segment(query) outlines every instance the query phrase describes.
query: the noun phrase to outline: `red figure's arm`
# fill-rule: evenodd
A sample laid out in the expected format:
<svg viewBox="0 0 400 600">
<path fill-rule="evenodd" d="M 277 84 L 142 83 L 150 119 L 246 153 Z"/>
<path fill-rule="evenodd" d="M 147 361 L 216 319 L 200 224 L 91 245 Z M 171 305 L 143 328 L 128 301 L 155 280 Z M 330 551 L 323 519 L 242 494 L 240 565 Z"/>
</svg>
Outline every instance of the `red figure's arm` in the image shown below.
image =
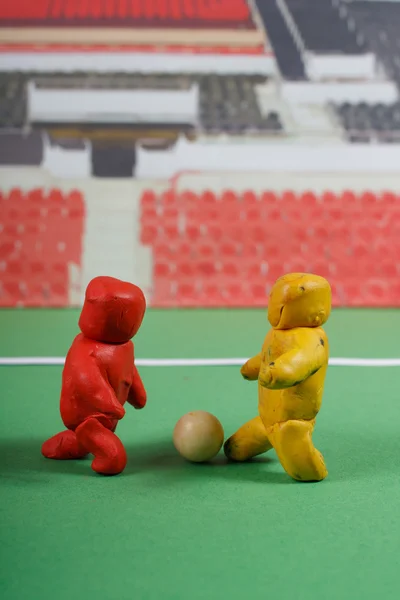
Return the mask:
<svg viewBox="0 0 400 600">
<path fill-rule="evenodd" d="M 122 419 L 125 414 L 125 410 L 118 400 L 112 388 L 109 383 L 105 378 L 94 359 L 90 358 L 85 364 L 79 374 L 79 383 L 78 385 L 80 393 L 85 399 L 89 405 L 99 412 L 116 419 Z"/>
<path fill-rule="evenodd" d="M 132 383 L 129 392 L 127 401 L 135 408 L 138 409 L 144 408 L 146 404 L 147 398 L 147 394 L 140 376 L 137 369 L 135 365 L 133 365 Z"/>
</svg>

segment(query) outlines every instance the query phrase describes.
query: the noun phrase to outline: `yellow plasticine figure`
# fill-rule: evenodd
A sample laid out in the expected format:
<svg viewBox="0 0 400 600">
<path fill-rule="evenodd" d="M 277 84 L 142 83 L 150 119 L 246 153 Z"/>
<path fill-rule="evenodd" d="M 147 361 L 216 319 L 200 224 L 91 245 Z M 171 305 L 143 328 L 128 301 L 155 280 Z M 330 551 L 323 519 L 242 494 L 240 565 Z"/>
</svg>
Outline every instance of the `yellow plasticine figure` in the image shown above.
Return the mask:
<svg viewBox="0 0 400 600">
<path fill-rule="evenodd" d="M 312 437 L 316 417 L 321 405 L 329 355 L 329 346 L 326 334 L 322 327 L 329 317 L 331 310 L 331 289 L 327 279 L 312 274 L 290 273 L 277 280 L 270 294 L 268 309 L 268 319 L 272 327 L 266 335 L 261 352 L 246 362 L 241 369 L 242 376 L 249 380 L 258 380 L 259 415 L 244 425 L 225 442 L 224 449 L 227 458 L 236 461 L 244 461 L 274 448 L 285 471 L 294 479 L 300 481 L 321 481 L 328 475 L 322 454 L 313 446 Z"/>
</svg>

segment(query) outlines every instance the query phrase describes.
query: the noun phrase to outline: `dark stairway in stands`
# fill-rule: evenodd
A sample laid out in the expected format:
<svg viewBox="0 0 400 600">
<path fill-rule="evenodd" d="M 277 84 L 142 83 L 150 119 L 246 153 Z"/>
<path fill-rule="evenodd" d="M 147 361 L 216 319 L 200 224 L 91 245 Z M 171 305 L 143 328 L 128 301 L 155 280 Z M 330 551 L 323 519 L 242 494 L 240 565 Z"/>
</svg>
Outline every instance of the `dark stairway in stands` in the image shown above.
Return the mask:
<svg viewBox="0 0 400 600">
<path fill-rule="evenodd" d="M 261 17 L 269 39 L 273 47 L 279 68 L 284 78 L 288 80 L 305 80 L 307 79 L 301 57 L 296 45 L 283 17 L 277 5 L 276 0 L 256 0 L 256 4 Z"/>
<path fill-rule="evenodd" d="M 308 51 L 324 54 L 339 53 L 346 55 L 355 55 L 365 53 L 365 43 L 362 35 L 356 31 L 355 24 L 348 21 L 348 10 L 346 2 L 335 5 L 332 0 L 284 0 L 293 18 Z"/>
</svg>

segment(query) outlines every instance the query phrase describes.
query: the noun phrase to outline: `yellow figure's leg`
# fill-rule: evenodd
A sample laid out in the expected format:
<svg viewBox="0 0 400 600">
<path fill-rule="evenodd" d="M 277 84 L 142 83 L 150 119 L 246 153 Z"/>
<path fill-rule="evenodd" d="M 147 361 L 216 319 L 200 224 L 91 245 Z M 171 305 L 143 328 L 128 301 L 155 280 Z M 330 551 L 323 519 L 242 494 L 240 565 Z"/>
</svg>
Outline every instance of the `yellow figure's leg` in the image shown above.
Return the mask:
<svg viewBox="0 0 400 600">
<path fill-rule="evenodd" d="M 272 448 L 272 446 L 268 439 L 266 430 L 260 418 L 256 417 L 244 425 L 224 443 L 224 449 L 225 455 L 230 459 L 234 461 L 245 461 L 255 456 L 266 452 Z"/>
<path fill-rule="evenodd" d="M 300 481 L 322 481 L 328 474 L 322 455 L 314 446 L 312 440 L 312 434 L 315 422 L 313 421 L 300 421 L 293 420 L 274 425 L 268 433 L 270 439 L 281 463 L 286 472 L 294 479 Z"/>
</svg>

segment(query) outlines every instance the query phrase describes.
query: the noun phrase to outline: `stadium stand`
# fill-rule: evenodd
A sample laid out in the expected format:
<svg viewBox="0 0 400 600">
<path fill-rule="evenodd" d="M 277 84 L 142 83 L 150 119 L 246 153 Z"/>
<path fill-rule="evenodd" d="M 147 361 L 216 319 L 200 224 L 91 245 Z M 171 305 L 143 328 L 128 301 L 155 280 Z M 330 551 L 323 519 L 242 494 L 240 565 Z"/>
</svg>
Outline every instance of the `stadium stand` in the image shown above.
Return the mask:
<svg viewBox="0 0 400 600">
<path fill-rule="evenodd" d="M 255 90 L 255 86 L 265 83 L 268 79 L 263 76 L 205 75 L 181 75 L 155 74 L 97 73 L 92 72 L 82 73 L 2 73 L 0 75 L 0 89 L 3 93 L 3 100 L 0 110 L 0 128 L 21 127 L 28 120 L 27 109 L 27 85 L 29 80 L 39 89 L 121 90 L 189 90 L 193 84 L 199 85 L 199 128 L 207 133 L 227 133 L 233 135 L 253 133 L 277 134 L 283 132 L 284 128 L 279 115 L 275 110 L 262 115 Z"/>
<path fill-rule="evenodd" d="M 400 86 L 400 39 L 399 35 L 400 27 L 400 3 L 391 1 L 358 1 L 346 4 L 350 15 L 354 20 L 358 28 L 363 31 L 369 46 L 379 58 L 381 62 L 384 66 L 389 77 L 392 77 Z"/>
<path fill-rule="evenodd" d="M 12 46 L 18 45 L 71 46 L 94 46 L 98 45 L 122 47 L 127 46 L 145 47 L 164 46 L 180 46 L 228 48 L 229 46 L 261 50 L 265 40 L 265 32 L 255 24 L 247 0 L 167 0 L 127 2 L 126 0 L 37 0 L 30 2 L 23 0 L 16 0 L 10 4 L 0 3 L 0 42 Z"/>
<path fill-rule="evenodd" d="M 345 54 L 359 54 L 365 52 L 365 41 L 363 35 L 355 30 L 347 18 L 348 14 L 346 7 L 338 2 L 335 3 L 331 0 L 297 0 L 284 0 L 296 24 L 305 46 L 308 51 L 327 54 L 338 52 Z"/>
<path fill-rule="evenodd" d="M 341 124 L 345 130 L 349 141 L 358 143 L 363 142 L 368 143 L 375 141 L 382 143 L 395 143 L 400 141 L 400 102 L 389 104 L 370 104 L 363 102 L 358 104 L 344 103 L 332 106 L 338 116 Z"/>
<path fill-rule="evenodd" d="M 263 83 L 265 78 L 255 76 L 251 77 L 235 76 L 216 76 L 210 75 L 200 78 L 200 121 L 202 126 L 207 133 L 216 133 L 225 132 L 232 135 L 252 132 L 279 133 L 284 129 L 277 112 L 271 112 L 265 116 L 262 116 L 254 88 L 257 83 Z"/>
<path fill-rule="evenodd" d="M 399 305 L 400 297 L 396 286 L 400 269 L 400 198 L 392 192 L 354 194 L 350 189 L 338 194 L 328 191 L 319 195 L 309 191 L 295 193 L 289 190 L 280 194 L 268 190 L 258 194 L 250 190 L 240 194 L 228 189 L 217 196 L 211 189 L 199 194 L 189 190 L 178 193 L 171 189 L 159 195 L 150 190 L 144 191 L 141 200 L 141 243 L 152 248 L 154 264 L 153 270 L 154 288 L 152 302 L 153 306 L 264 306 L 267 293 L 276 278 L 287 271 L 312 271 L 327 277 L 332 284 L 334 305 L 339 306 L 382 306 Z"/>
<path fill-rule="evenodd" d="M 26 103 L 26 76 L 17 72 L 11 73 L 0 73 L 0 95 L 1 99 L 0 106 L 0 127 L 17 128 L 21 128 L 25 123 L 27 110 Z"/>
<path fill-rule="evenodd" d="M 61 72 L 26 73 L 25 78 L 34 81 L 36 87 L 40 89 L 95 89 L 101 90 L 105 89 L 148 90 L 185 90 L 189 89 L 194 79 L 190 76 L 169 74 L 160 72 L 151 74 L 141 73 L 135 73 L 129 74 L 117 71 L 111 72 L 84 72 L 80 71 L 67 73 Z M 4 78 L 12 78 L 14 75 L 3 73 Z"/>
<path fill-rule="evenodd" d="M 83 24 L 99 26 L 120 24 L 150 27 L 189 27 L 197 26 L 218 27 L 231 27 L 237 22 L 242 27 L 254 27 L 247 2 L 243 0 L 162 0 L 156 2 L 127 2 L 123 0 L 89 0 L 85 2 L 78 0 L 60 0 L 53 2 L 46 0 L 36 0 L 30 3 L 23 0 L 15 0 L 11 3 L 0 3 L 0 19 L 3 23 L 23 25 L 60 25 Z"/>
<path fill-rule="evenodd" d="M 66 194 L 57 189 L 52 189 L 47 192 L 39 188 L 26 192 L 15 188 L 6 193 L 0 193 L 0 224 L 1 232 L 0 255 L 0 306 L 67 306 L 69 301 L 69 263 L 80 266 L 81 262 L 85 212 L 84 202 L 81 193 L 76 190 Z"/>
</svg>

